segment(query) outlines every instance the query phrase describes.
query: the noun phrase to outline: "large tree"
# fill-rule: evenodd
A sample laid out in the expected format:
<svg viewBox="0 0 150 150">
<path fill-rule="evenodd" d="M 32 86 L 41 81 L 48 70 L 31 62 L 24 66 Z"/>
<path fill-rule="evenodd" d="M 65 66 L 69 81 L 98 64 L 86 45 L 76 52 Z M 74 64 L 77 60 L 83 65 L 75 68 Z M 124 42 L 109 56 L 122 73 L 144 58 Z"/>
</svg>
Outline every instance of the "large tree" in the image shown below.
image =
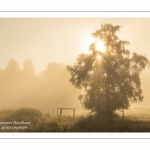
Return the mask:
<svg viewBox="0 0 150 150">
<path fill-rule="evenodd" d="M 83 105 L 86 109 L 90 109 L 93 112 L 104 115 L 111 116 L 115 110 L 128 109 L 131 103 L 138 102 L 136 103 L 142 102 L 143 98 L 141 86 L 140 74 L 143 69 L 150 64 L 148 60 L 145 56 L 134 53 L 130 54 L 130 51 L 124 47 L 130 42 L 121 40 L 116 34 L 119 30 L 121 26 L 114 26 L 110 24 L 102 24 L 100 29 L 95 31 L 92 35 L 96 40 L 100 40 L 104 42 L 105 48 L 105 52 L 99 51 L 96 46 L 96 42 L 91 44 L 89 48 L 91 54 L 80 54 L 77 59 L 75 64 L 72 66 L 67 66 L 68 71 L 70 72 L 71 76 L 70 82 L 77 88 L 84 90 L 83 94 L 79 95 L 79 99 L 83 101 Z"/>
</svg>

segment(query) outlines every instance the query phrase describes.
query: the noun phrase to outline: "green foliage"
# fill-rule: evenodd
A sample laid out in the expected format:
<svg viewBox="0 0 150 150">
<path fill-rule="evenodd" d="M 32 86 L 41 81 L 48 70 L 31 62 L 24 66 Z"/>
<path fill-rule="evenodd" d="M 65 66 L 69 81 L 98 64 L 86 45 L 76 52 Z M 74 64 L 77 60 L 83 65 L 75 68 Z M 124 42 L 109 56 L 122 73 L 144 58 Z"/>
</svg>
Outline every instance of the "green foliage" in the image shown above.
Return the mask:
<svg viewBox="0 0 150 150">
<path fill-rule="evenodd" d="M 129 50 L 124 47 L 130 42 L 120 40 L 116 34 L 116 32 L 120 30 L 120 26 L 114 26 L 110 24 L 102 24 L 100 29 L 91 34 L 97 39 L 102 40 L 105 44 L 105 52 L 101 52 L 96 49 L 96 43 L 92 43 L 89 49 L 91 52 L 91 54 L 80 54 L 77 59 L 75 64 L 72 66 L 67 66 L 68 71 L 70 72 L 71 76 L 70 82 L 77 88 L 85 90 L 85 94 L 79 95 L 79 99 L 83 101 L 83 105 L 86 109 L 90 109 L 91 111 L 96 113 L 105 115 L 110 116 L 112 115 L 113 111 L 123 109 L 128 109 L 131 103 L 138 102 L 142 102 L 143 98 L 141 86 L 140 75 L 141 71 L 145 69 L 146 66 L 149 66 L 150 63 L 146 57 L 135 53 L 131 55 Z M 102 59 L 97 59 L 99 55 Z"/>
</svg>

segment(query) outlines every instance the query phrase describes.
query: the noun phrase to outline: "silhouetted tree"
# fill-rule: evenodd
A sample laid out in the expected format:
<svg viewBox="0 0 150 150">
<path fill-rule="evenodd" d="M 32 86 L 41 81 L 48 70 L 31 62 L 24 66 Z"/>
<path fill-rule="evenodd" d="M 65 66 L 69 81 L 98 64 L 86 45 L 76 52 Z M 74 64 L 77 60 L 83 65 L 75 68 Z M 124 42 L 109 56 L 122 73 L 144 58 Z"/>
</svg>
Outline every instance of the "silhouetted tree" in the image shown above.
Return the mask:
<svg viewBox="0 0 150 150">
<path fill-rule="evenodd" d="M 5 81 L 8 80 L 16 79 L 17 78 L 21 76 L 21 71 L 17 62 L 15 59 L 10 59 L 4 71 L 5 77 Z"/>
<path fill-rule="evenodd" d="M 9 59 L 8 65 L 6 67 L 6 71 L 8 71 L 12 73 L 18 73 L 20 70 L 19 66 L 15 59 L 11 59 L 10 61 Z"/>
<path fill-rule="evenodd" d="M 92 112 L 96 112 L 98 114 L 102 114 L 107 116 L 111 116 L 115 110 L 128 109 L 131 103 L 136 102 L 142 102 L 143 98 L 141 86 L 140 75 L 141 72 L 149 63 L 148 59 L 144 56 L 133 53 L 130 56 L 130 51 L 125 48 L 125 45 L 130 43 L 128 41 L 124 41 L 119 39 L 116 33 L 120 28 L 120 26 L 114 26 L 110 24 L 102 24 L 100 29 L 95 31 L 92 35 L 94 37 L 98 40 L 102 40 L 105 44 L 105 52 L 101 52 L 96 49 L 96 42 L 91 44 L 89 48 L 92 54 L 80 54 L 77 59 L 75 64 L 72 66 L 67 66 L 68 71 L 70 72 L 71 76 L 70 82 L 77 88 L 85 90 L 83 95 L 79 95 L 79 99 L 83 101 L 83 105 L 86 109 L 90 109 Z M 101 59 L 97 58 L 101 57 Z"/>
<path fill-rule="evenodd" d="M 58 70 L 58 64 L 54 62 L 50 62 L 50 64 L 49 62 L 46 68 L 48 70 L 55 74 Z"/>
<path fill-rule="evenodd" d="M 24 62 L 23 67 L 23 71 L 29 74 L 30 74 L 34 75 L 35 73 L 35 69 L 33 65 L 31 60 L 29 59 L 25 61 Z"/>
<path fill-rule="evenodd" d="M 52 62 L 48 63 L 48 65 L 46 66 L 46 70 L 41 71 L 40 73 L 40 77 L 42 80 L 42 77 L 45 81 L 45 79 L 48 80 L 53 80 L 57 78 L 58 78 L 59 81 L 60 77 L 62 78 L 64 75 L 68 74 L 68 72 L 66 68 L 66 65 L 62 64 L 64 63 L 59 63 Z"/>
</svg>

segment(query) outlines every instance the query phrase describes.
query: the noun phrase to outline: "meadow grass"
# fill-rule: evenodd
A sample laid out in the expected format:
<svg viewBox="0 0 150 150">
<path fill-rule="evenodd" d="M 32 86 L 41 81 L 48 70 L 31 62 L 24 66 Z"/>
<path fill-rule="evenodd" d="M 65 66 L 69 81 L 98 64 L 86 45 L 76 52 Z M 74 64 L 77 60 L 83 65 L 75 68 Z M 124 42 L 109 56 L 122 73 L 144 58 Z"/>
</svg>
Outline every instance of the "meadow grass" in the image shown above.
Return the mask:
<svg viewBox="0 0 150 150">
<path fill-rule="evenodd" d="M 63 116 L 61 117 L 47 113 L 42 113 L 40 110 L 31 108 L 20 108 L 18 109 L 11 109 L 0 111 L 0 121 L 1 123 L 0 128 L 0 132 L 150 132 L 150 120 L 145 120 L 134 118 L 127 118 L 125 117 L 124 119 L 120 117 L 107 118 L 101 117 L 95 115 L 79 116 L 74 118 L 71 116 Z M 21 124 L 7 124 L 8 121 L 9 122 L 13 122 L 15 121 Z M 23 123 L 20 121 L 28 122 L 26 123 L 30 122 L 30 124 L 22 124 Z M 26 126 L 25 130 L 24 128 L 20 129 L 20 126 L 24 127 Z M 1 124 L 3 123 L 7 123 L 5 124 Z M 16 127 L 14 130 L 14 126 Z"/>
</svg>

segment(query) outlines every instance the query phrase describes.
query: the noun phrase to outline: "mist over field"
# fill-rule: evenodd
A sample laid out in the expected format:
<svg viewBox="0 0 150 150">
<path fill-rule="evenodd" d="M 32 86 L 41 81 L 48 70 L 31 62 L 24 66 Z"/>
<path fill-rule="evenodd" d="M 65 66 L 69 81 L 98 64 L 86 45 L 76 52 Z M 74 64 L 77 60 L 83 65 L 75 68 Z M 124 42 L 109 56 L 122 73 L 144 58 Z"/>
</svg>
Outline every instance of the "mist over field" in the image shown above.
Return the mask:
<svg viewBox="0 0 150 150">
<path fill-rule="evenodd" d="M 78 100 L 79 90 L 76 89 L 69 83 L 70 75 L 66 68 L 66 65 L 59 63 L 52 62 L 47 65 L 38 75 L 35 74 L 34 65 L 33 65 L 31 60 L 26 60 L 24 63 L 23 69 L 20 69 L 18 64 L 15 59 L 11 59 L 5 69 L 1 69 L 0 72 L 0 96 L 1 102 L 0 109 L 7 108 L 28 107 L 32 107 L 42 109 L 48 109 L 52 110 L 52 108 L 65 107 L 70 107 L 81 108 L 80 103 Z"/>
<path fill-rule="evenodd" d="M 150 90 L 150 70 L 148 66 L 150 58 L 149 44 L 150 34 L 149 28 L 150 24 L 150 18 L 38 18 L 0 18 L 0 109 L 0 128 L 3 131 L 8 131 L 10 126 L 2 126 L 7 121 L 13 123 L 14 121 L 26 121 L 33 124 L 25 131 L 34 131 L 55 132 L 59 131 L 63 132 L 70 131 L 76 132 L 89 131 L 113 131 L 117 132 L 124 131 L 149 131 L 150 109 L 149 88 Z M 141 126 L 139 120 L 145 120 L 148 122 L 142 122 L 144 126 Z M 63 110 L 59 108 L 71 108 L 71 110 Z M 114 123 L 110 127 L 110 122 Z M 132 123 L 135 128 L 132 128 Z"/>
<path fill-rule="evenodd" d="M 30 59 L 24 61 L 23 68 L 20 68 L 16 60 L 14 59 L 10 59 L 6 67 L 6 68 L 0 70 L 0 97 L 1 103 L 0 108 L 1 110 L 6 109 L 12 109 L 16 108 L 25 107 L 37 108 L 44 112 L 50 112 L 51 114 L 54 110 L 55 115 L 58 108 L 75 108 L 78 114 L 82 114 L 86 112 L 86 111 L 78 99 L 78 97 L 81 91 L 77 89 L 69 82 L 70 78 L 70 75 L 66 68 L 67 64 L 52 62 L 48 63 L 46 67 L 38 74 L 35 73 L 34 65 Z M 144 99 L 143 102 L 139 103 L 132 104 L 129 110 L 125 110 L 125 115 L 130 116 L 137 116 L 148 115 L 150 111 L 149 106 L 149 102 Z M 141 74 L 142 80 L 142 89 L 145 97 L 148 98 L 149 92 L 149 88 L 150 84 L 148 79 L 148 74 Z M 118 114 L 122 115 L 122 113 L 118 111 Z"/>
</svg>

